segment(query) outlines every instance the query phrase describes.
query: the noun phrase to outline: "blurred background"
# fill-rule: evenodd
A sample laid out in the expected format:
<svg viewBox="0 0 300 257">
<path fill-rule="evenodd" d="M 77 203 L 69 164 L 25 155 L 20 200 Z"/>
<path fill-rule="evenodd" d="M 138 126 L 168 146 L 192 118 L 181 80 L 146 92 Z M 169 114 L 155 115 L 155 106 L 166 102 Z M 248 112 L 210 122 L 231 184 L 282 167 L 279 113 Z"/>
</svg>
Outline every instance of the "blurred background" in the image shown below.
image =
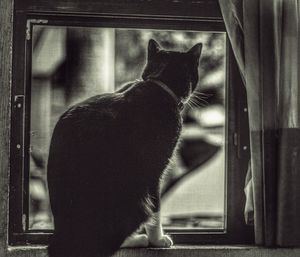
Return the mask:
<svg viewBox="0 0 300 257">
<path fill-rule="evenodd" d="M 196 43 L 203 42 L 203 47 L 199 70 L 200 78 L 193 100 L 192 107 L 188 106 L 184 109 L 184 125 L 180 147 L 165 177 L 162 187 L 162 218 L 165 228 L 188 229 L 223 229 L 225 213 L 225 147 L 226 143 L 225 132 L 226 113 L 225 106 L 225 75 L 226 33 L 181 31 L 150 30 L 74 27 L 43 26 L 35 25 L 32 32 L 32 60 L 30 146 L 30 170 L 29 229 L 53 229 L 53 222 L 49 202 L 46 177 L 46 170 L 50 140 L 54 126 L 62 113 L 71 105 L 87 97 L 106 92 L 112 92 L 126 82 L 139 79 L 145 63 L 149 38 L 155 39 L 163 48 L 186 51 Z"/>
</svg>

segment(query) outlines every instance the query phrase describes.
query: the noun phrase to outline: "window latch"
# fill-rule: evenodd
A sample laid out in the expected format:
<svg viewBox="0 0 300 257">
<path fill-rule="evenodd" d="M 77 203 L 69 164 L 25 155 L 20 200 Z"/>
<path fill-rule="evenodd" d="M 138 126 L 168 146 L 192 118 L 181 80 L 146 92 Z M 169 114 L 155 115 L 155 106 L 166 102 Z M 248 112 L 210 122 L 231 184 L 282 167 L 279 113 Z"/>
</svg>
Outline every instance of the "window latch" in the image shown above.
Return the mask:
<svg viewBox="0 0 300 257">
<path fill-rule="evenodd" d="M 24 95 L 15 95 L 14 102 L 14 107 L 17 109 L 23 109 L 24 103 L 24 99 L 25 99 Z"/>
</svg>

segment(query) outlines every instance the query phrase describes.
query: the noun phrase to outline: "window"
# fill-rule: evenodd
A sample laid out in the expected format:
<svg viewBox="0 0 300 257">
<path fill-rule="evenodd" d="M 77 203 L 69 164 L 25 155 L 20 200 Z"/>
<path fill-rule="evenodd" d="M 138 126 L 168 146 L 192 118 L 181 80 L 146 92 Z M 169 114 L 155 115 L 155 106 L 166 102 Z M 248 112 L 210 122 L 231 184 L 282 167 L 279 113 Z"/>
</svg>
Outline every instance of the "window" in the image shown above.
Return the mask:
<svg viewBox="0 0 300 257">
<path fill-rule="evenodd" d="M 135 14 L 102 15 L 78 15 L 72 14 L 55 16 L 48 13 L 33 12 L 26 15 L 17 15 L 16 24 L 26 21 L 26 26 L 16 27 L 14 39 L 15 52 L 14 57 L 14 76 L 12 98 L 14 104 L 12 108 L 11 172 L 10 217 L 10 244 L 39 243 L 47 243 L 53 229 L 53 223 L 47 195 L 46 168 L 47 153 L 52 130 L 60 114 L 71 104 L 83 98 L 99 93 L 113 91 L 125 82 L 139 78 L 145 60 L 146 46 L 149 39 L 154 38 L 164 47 L 186 50 L 197 42 L 203 42 L 204 46 L 200 69 L 199 93 L 206 93 L 206 102 L 199 103 L 203 107 L 186 108 L 182 145 L 170 176 L 166 180 L 163 188 L 162 213 L 165 230 L 171 234 L 176 243 L 244 243 L 251 242 L 251 229 L 243 225 L 243 182 L 248 162 L 246 121 L 245 96 L 234 59 L 227 40 L 223 21 L 217 18 L 212 19 L 181 17 L 175 14 L 171 17 L 151 15 L 140 16 Z M 79 60 L 89 69 L 82 69 L 73 59 Z M 73 83 L 84 78 L 85 84 Z M 89 58 L 94 55 L 101 58 Z"/>
<path fill-rule="evenodd" d="M 147 43 L 151 37 L 170 47 L 175 46 L 187 50 L 199 42 L 204 42 L 202 61 L 200 66 L 201 82 L 201 87 L 196 94 L 206 94 L 200 99 L 195 97 L 193 107 L 186 107 L 184 116 L 186 120 L 183 133 L 181 147 L 178 153 L 177 161 L 164 180 L 162 196 L 162 216 L 165 226 L 170 228 L 215 229 L 224 230 L 224 223 L 225 135 L 224 125 L 225 121 L 224 98 L 225 74 L 225 33 L 172 30 L 128 29 L 120 28 L 55 26 L 47 25 L 32 25 L 32 38 L 30 98 L 30 118 L 29 133 L 30 137 L 29 156 L 29 220 L 28 230 L 53 229 L 53 223 L 47 195 L 46 164 L 51 133 L 60 115 L 72 104 L 92 95 L 113 91 L 125 83 L 140 77 L 145 62 Z"/>
</svg>

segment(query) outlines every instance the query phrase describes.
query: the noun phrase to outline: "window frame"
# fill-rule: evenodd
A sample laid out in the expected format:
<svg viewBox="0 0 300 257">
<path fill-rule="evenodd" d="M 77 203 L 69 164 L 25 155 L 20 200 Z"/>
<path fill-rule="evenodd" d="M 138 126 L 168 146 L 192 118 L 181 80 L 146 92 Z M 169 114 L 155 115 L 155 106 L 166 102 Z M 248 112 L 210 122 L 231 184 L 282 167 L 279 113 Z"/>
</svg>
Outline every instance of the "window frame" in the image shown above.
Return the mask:
<svg viewBox="0 0 300 257">
<path fill-rule="evenodd" d="M 13 46 L 14 44 L 13 61 L 11 123 L 10 165 L 11 169 L 10 180 L 9 209 L 9 245 L 47 244 L 52 233 L 48 231 L 36 230 L 28 230 L 28 215 L 24 215 L 28 210 L 29 206 L 28 201 L 29 184 L 23 181 L 29 181 L 29 172 L 24 169 L 29 163 L 28 156 L 25 152 L 29 145 L 30 101 L 30 91 L 27 86 L 31 83 L 30 71 L 31 63 L 31 31 L 34 24 L 43 24 L 82 26 L 89 26 L 138 28 L 179 29 L 209 31 L 221 31 L 226 32 L 224 23 L 220 15 L 213 17 L 196 17 L 176 15 L 171 16 L 152 13 L 145 15 L 138 15 L 134 13 L 94 14 L 90 13 L 78 14 L 73 14 L 57 11 L 53 13 L 37 11 L 17 11 L 15 17 Z M 245 92 L 236 62 L 228 39 L 227 38 L 226 65 L 226 100 L 227 117 L 226 128 L 226 177 L 225 184 L 227 201 L 225 210 L 226 220 L 226 232 L 214 231 L 206 232 L 182 231 L 166 231 L 171 233 L 176 244 L 253 244 L 253 233 L 252 228 L 244 225 L 243 211 L 244 205 L 243 190 L 244 180 L 248 165 L 249 151 L 243 150 L 243 146 L 249 146 L 247 123 L 248 115 L 244 110 L 247 106 Z"/>
</svg>

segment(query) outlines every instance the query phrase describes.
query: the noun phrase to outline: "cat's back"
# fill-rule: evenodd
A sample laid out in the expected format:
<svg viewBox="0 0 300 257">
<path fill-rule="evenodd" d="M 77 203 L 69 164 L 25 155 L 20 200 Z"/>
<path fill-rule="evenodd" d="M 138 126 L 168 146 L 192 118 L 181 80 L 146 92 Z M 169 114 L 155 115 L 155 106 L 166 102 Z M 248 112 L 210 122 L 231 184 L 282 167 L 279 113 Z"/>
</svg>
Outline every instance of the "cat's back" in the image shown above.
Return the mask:
<svg viewBox="0 0 300 257">
<path fill-rule="evenodd" d="M 60 118 L 56 126 L 61 126 L 62 124 L 73 123 L 74 125 L 79 124 L 82 122 L 90 122 L 97 121 L 97 119 L 115 119 L 120 109 L 120 107 L 124 101 L 124 94 L 120 93 L 107 93 L 105 94 L 97 95 L 89 98 L 73 106 L 66 111 Z"/>
<path fill-rule="evenodd" d="M 134 84 L 125 91 L 100 95 L 95 96 L 73 106 L 62 115 L 57 124 L 54 130 L 51 143 L 48 166 L 48 170 L 53 173 L 79 172 L 88 168 L 92 169 L 98 165 L 108 165 L 116 164 L 129 165 L 132 163 L 149 166 L 149 163 L 161 163 L 163 159 L 167 160 L 171 156 L 178 139 L 181 127 L 181 123 L 180 116 L 176 107 L 168 95 L 155 85 L 149 86 L 146 81 Z M 80 165 L 85 166 L 80 169 Z M 61 167 L 59 171 L 56 167 Z M 54 166 L 55 170 L 51 171 Z M 151 160 L 149 157 L 151 153 Z"/>
<path fill-rule="evenodd" d="M 176 107 L 157 86 L 150 86 L 145 82 L 138 82 L 136 83 L 131 83 L 126 90 L 120 92 L 110 93 L 94 96 L 82 102 L 75 105 L 69 109 L 62 115 L 57 124 L 54 132 L 53 137 L 60 136 L 55 132 L 58 131 L 61 137 L 64 131 L 67 136 L 71 137 L 73 142 L 78 135 L 81 139 L 81 134 L 85 132 L 84 138 L 87 139 L 89 135 L 92 136 L 95 132 L 99 137 L 102 132 L 106 131 L 106 136 L 112 133 L 121 133 L 119 137 L 126 132 L 127 138 L 132 130 L 136 132 L 141 128 L 146 136 L 148 132 L 151 134 L 160 133 L 164 133 L 164 129 L 172 138 L 172 131 L 179 132 L 181 124 L 180 115 Z"/>
</svg>

